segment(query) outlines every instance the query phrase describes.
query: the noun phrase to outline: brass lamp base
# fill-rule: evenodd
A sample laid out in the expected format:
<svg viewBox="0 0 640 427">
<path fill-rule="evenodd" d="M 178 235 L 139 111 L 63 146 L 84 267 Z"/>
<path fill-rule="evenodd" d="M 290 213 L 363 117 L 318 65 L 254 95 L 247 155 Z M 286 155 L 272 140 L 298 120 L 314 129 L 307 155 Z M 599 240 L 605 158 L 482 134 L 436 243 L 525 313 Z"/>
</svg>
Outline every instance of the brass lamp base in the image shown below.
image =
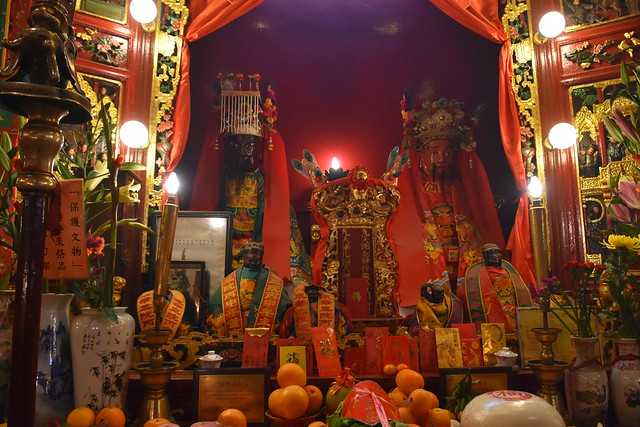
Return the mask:
<svg viewBox="0 0 640 427">
<path fill-rule="evenodd" d="M 167 330 L 154 330 L 145 331 L 140 338 L 142 345 L 152 347 L 150 362 L 143 362 L 136 364 L 134 369 L 138 371 L 141 376 L 141 381 L 145 389 L 143 402 L 136 425 L 142 425 L 147 421 L 156 418 L 160 418 L 171 419 L 171 413 L 167 390 L 167 386 L 170 380 L 172 372 L 178 367 L 178 362 L 165 362 L 159 349 L 168 342 L 171 332 Z"/>
<path fill-rule="evenodd" d="M 553 362 L 554 356 L 552 347 L 553 343 L 557 340 L 558 335 L 560 334 L 561 330 L 557 328 L 534 328 L 532 330 L 536 336 L 536 338 L 540 343 L 542 347 L 540 358 L 542 362 Z"/>
<path fill-rule="evenodd" d="M 558 386 L 563 381 L 564 375 L 564 371 L 568 366 L 567 362 L 553 361 L 550 363 L 540 360 L 529 361 L 529 365 L 533 370 L 540 385 L 540 389 L 538 395 L 551 404 L 566 421 L 568 420 L 568 413 L 563 399 Z"/>
</svg>

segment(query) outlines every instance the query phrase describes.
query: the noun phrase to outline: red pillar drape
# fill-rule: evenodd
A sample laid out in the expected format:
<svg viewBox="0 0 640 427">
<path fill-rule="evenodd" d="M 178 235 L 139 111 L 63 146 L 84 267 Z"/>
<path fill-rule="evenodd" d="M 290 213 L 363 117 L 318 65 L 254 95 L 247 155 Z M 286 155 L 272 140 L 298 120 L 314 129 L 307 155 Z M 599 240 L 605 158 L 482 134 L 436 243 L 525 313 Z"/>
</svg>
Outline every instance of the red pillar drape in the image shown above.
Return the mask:
<svg viewBox="0 0 640 427">
<path fill-rule="evenodd" d="M 498 12 L 498 0 L 430 0 L 433 4 L 450 17 L 471 31 L 496 43 L 502 45 L 499 58 L 499 109 L 500 129 L 504 150 L 518 188 L 521 194 L 514 225 L 506 247 L 512 251 L 512 262 L 519 271 L 526 283 L 536 284 L 534 272 L 531 244 L 526 177 L 525 168 L 521 153 L 519 115 L 512 85 L 512 76 L 513 68 L 510 41 L 503 29 Z"/>
<path fill-rule="evenodd" d="M 214 32 L 229 23 L 242 16 L 261 4 L 263 0 L 193 0 L 190 5 L 191 20 L 187 28 L 183 43 L 181 55 L 181 65 L 180 69 L 181 75 L 178 89 L 174 114 L 174 133 L 171 141 L 172 145 L 167 171 L 171 172 L 176 168 L 184 152 L 187 142 L 189 132 L 191 113 L 190 61 L 189 44 L 202 38 Z"/>
</svg>

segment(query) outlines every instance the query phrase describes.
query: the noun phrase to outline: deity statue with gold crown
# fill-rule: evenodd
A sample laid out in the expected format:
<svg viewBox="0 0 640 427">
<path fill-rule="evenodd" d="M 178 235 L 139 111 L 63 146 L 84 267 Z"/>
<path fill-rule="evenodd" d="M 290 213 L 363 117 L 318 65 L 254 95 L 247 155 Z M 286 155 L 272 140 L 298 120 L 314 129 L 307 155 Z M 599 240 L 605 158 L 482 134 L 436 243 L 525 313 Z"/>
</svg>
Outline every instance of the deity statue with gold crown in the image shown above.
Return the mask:
<svg viewBox="0 0 640 427">
<path fill-rule="evenodd" d="M 498 217 L 494 199 L 483 164 L 475 151 L 476 144 L 472 134 L 471 123 L 459 101 L 424 96 L 412 109 L 406 95 L 401 102 L 404 129 L 403 148 L 410 156 L 410 169 L 400 176 L 399 185 L 401 196 L 399 208 L 390 229 L 395 242 L 399 266 L 398 294 L 401 306 L 414 306 L 419 302 L 421 285 L 426 282 L 444 281 L 454 294 L 462 285 L 467 267 L 481 260 L 481 245 L 486 242 L 495 242 L 504 247 L 504 239 Z"/>
<path fill-rule="evenodd" d="M 463 323 L 464 319 L 463 303 L 450 291 L 449 284 L 441 281 L 426 282 L 421 289 L 421 295 L 416 307 L 416 318 L 421 329 L 447 328 L 456 323 Z"/>
<path fill-rule="evenodd" d="M 290 207 L 288 174 L 284 140 L 275 127 L 277 116 L 275 92 L 268 86 L 263 97 L 260 88 L 260 75 L 229 74 L 218 76 L 219 108 L 219 127 L 210 136 L 202 151 L 194 180 L 191 210 L 224 210 L 232 213 L 232 268 L 237 269 L 243 265 L 242 248 L 249 242 L 263 242 L 265 263 L 283 278 L 301 277 L 308 280 L 311 270 L 309 257 L 305 252 L 295 214 Z"/>
</svg>

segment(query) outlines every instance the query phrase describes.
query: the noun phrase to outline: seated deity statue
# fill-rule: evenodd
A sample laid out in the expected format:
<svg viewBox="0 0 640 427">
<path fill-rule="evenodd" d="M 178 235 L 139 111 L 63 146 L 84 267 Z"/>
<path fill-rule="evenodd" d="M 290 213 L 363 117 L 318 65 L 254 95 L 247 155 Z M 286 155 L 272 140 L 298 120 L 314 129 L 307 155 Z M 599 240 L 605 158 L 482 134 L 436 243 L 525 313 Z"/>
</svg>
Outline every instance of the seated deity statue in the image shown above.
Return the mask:
<svg viewBox="0 0 640 427">
<path fill-rule="evenodd" d="M 469 315 L 470 321 L 477 324 L 486 323 L 504 323 L 506 333 L 514 333 L 517 329 L 517 307 L 532 306 L 533 302 L 530 292 L 519 273 L 512 264 L 503 259 L 502 252 L 496 244 L 485 244 L 482 249 L 484 261 L 471 266 L 467 271 L 465 278 L 464 287 L 459 288 L 458 296 L 464 301 Z"/>
<path fill-rule="evenodd" d="M 264 246 L 257 242 L 251 242 L 242 247 L 243 265 L 224 278 L 220 287 L 214 294 L 207 323 L 214 333 L 219 336 L 242 337 L 246 328 L 267 328 L 275 332 L 279 323 L 290 306 L 291 302 L 284 288 L 284 281 L 263 264 Z"/>
<path fill-rule="evenodd" d="M 334 311 L 333 315 L 334 323 L 333 329 L 334 329 L 339 342 L 344 337 L 349 334 L 352 328 L 351 321 L 351 315 L 346 305 L 336 301 L 334 305 Z M 309 302 L 310 324 L 311 328 L 319 325 L 319 306 L 318 302 L 321 293 L 324 292 L 323 288 L 313 283 L 304 282 L 303 286 Z M 279 336 L 283 338 L 294 336 L 296 335 L 295 326 L 295 311 L 296 307 L 291 306 L 285 313 L 279 327 Z"/>
<path fill-rule="evenodd" d="M 432 281 L 424 284 L 421 289 L 421 296 L 416 306 L 416 315 L 419 326 L 423 329 L 446 328 L 455 323 L 462 323 L 464 317 L 463 304 L 456 296 L 452 294 L 448 284 L 436 281 Z"/>
</svg>

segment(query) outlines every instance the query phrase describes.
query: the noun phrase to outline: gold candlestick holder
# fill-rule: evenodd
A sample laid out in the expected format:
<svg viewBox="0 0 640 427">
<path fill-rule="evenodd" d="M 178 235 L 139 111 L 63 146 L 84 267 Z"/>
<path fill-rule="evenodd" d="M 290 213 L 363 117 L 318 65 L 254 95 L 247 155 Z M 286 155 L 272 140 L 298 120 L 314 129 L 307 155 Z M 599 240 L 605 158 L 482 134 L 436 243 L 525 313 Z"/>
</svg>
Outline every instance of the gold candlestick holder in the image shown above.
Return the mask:
<svg viewBox="0 0 640 427">
<path fill-rule="evenodd" d="M 549 327 L 548 316 L 550 308 L 550 295 L 549 291 L 545 291 L 541 296 L 541 300 L 540 305 L 543 312 L 543 323 L 544 327 L 532 329 L 536 337 L 541 346 L 540 360 L 530 360 L 529 365 L 534 372 L 541 388 L 537 394 L 553 406 L 564 419 L 568 421 L 568 413 L 558 386 L 563 380 L 565 370 L 569 365 L 565 362 L 558 361 L 554 359 L 553 344 L 557 339 L 561 329 Z"/>
</svg>

